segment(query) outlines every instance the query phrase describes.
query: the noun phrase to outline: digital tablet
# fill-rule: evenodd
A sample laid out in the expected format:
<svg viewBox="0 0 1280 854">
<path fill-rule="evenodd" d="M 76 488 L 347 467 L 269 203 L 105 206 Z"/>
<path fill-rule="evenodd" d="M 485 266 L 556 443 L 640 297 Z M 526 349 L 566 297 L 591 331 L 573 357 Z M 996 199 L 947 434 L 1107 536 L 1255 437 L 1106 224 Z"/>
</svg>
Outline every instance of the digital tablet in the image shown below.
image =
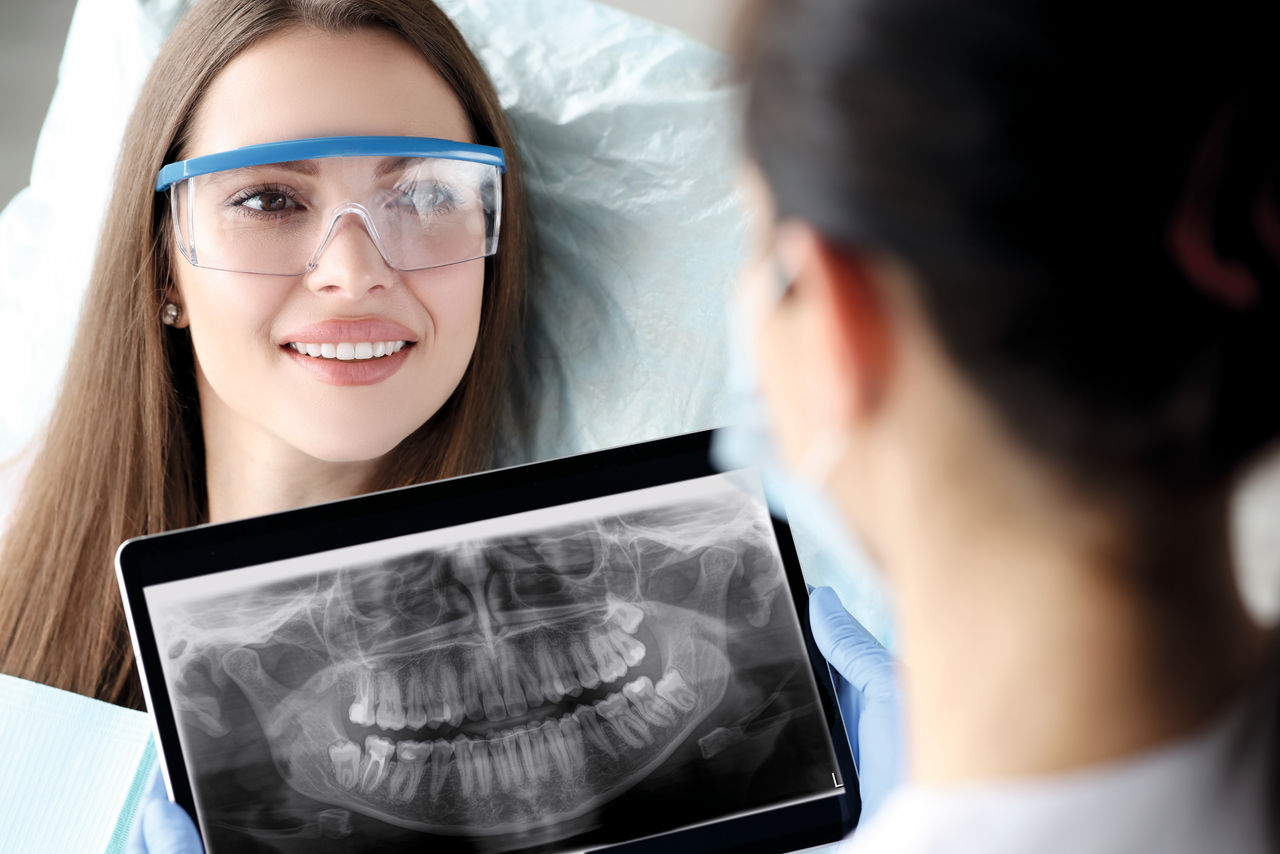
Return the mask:
<svg viewBox="0 0 1280 854">
<path fill-rule="evenodd" d="M 755 470 L 717 471 L 708 460 L 710 433 L 700 433 L 394 490 L 267 516 L 132 539 L 117 551 L 117 573 L 170 792 L 195 818 L 208 852 L 430 851 L 435 852 L 786 851 L 840 839 L 855 825 L 860 806 L 853 766 L 827 668 L 808 633 L 807 594 L 788 527 L 771 517 Z"/>
</svg>

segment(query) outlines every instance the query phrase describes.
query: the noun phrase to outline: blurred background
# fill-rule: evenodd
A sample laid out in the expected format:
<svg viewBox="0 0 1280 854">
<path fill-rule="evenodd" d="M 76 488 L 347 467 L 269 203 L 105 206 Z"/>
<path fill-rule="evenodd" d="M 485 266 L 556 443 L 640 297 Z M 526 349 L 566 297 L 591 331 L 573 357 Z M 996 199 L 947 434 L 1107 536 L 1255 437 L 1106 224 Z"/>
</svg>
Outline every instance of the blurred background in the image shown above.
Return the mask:
<svg viewBox="0 0 1280 854">
<path fill-rule="evenodd" d="M 26 185 L 39 131 L 56 86 L 58 67 L 76 0 L 0 0 L 0 115 L 0 208 Z M 682 30 L 720 50 L 728 49 L 733 13 L 744 0 L 599 0 L 608 4 Z"/>
</svg>

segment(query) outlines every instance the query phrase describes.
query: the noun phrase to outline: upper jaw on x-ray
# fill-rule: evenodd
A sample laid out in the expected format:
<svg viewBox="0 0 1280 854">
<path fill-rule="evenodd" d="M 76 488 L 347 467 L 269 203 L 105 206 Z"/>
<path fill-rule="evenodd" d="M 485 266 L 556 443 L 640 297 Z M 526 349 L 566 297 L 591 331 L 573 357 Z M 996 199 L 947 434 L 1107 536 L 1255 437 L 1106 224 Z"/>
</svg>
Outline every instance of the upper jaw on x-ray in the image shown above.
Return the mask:
<svg viewBox="0 0 1280 854">
<path fill-rule="evenodd" d="M 402 827 L 434 833 L 489 837 L 544 828 L 544 839 L 572 834 L 579 818 L 633 786 L 661 764 L 722 701 L 730 677 L 726 625 L 764 626 L 783 580 L 767 518 L 751 500 L 686 502 L 505 537 L 469 541 L 275 585 L 215 607 L 193 608 L 170 638 L 171 671 L 181 675 L 171 689 L 181 724 L 220 738 L 227 732 L 218 698 L 231 680 L 243 692 L 269 744 L 276 768 L 290 787 L 309 797 Z"/>
</svg>

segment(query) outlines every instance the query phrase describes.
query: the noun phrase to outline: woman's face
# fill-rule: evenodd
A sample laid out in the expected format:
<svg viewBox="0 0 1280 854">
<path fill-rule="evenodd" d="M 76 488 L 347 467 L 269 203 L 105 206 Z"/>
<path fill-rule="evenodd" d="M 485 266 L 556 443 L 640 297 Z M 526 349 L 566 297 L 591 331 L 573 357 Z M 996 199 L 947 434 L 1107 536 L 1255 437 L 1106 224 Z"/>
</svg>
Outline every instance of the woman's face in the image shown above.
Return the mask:
<svg viewBox="0 0 1280 854">
<path fill-rule="evenodd" d="M 206 440 L 260 456 L 296 452 L 331 462 L 369 461 L 386 453 L 435 414 L 457 386 L 473 354 L 480 320 L 485 260 L 407 273 L 388 267 L 357 216 L 344 216 L 313 271 L 294 277 L 233 273 L 194 267 L 174 252 L 177 296 L 192 338 Z M 392 34 L 374 30 L 332 35 L 301 28 L 274 35 L 245 50 L 217 75 L 197 110 L 184 159 L 253 144 L 314 137 L 358 135 L 432 137 L 472 142 L 470 125 L 453 91 L 417 52 Z M 299 341 L 352 344 L 408 341 L 397 358 L 359 358 L 368 352 L 357 345 L 353 361 L 310 356 L 289 346 Z"/>
</svg>

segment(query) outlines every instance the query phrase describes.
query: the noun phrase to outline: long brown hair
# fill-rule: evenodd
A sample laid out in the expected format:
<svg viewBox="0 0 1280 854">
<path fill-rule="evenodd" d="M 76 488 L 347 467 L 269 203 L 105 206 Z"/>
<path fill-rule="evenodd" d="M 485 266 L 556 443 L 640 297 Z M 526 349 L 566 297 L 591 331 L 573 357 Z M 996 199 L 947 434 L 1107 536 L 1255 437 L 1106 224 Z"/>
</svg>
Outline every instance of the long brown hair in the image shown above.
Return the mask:
<svg viewBox="0 0 1280 854">
<path fill-rule="evenodd" d="M 161 307 L 171 289 L 171 242 L 165 197 L 153 192 L 155 174 L 163 164 L 179 158 L 193 115 L 211 81 L 238 53 L 267 35 L 295 26 L 336 33 L 371 27 L 392 31 L 421 53 L 453 89 L 471 123 L 476 142 L 502 147 L 507 156 L 499 250 L 486 264 L 482 314 L 476 350 L 459 386 L 440 411 L 386 456 L 372 488 L 387 488 L 475 471 L 493 462 L 500 429 L 527 437 L 529 427 L 520 420 L 537 385 L 523 353 L 531 242 L 525 221 L 519 159 L 494 90 L 480 64 L 447 16 L 426 0 L 203 0 L 183 19 L 156 58 L 129 123 L 77 336 L 55 409 L 0 552 L 0 671 L 109 701 L 141 707 L 141 696 L 112 566 L 114 549 L 129 537 L 201 523 L 208 516 L 203 443 L 190 337 L 160 322 Z"/>
</svg>

